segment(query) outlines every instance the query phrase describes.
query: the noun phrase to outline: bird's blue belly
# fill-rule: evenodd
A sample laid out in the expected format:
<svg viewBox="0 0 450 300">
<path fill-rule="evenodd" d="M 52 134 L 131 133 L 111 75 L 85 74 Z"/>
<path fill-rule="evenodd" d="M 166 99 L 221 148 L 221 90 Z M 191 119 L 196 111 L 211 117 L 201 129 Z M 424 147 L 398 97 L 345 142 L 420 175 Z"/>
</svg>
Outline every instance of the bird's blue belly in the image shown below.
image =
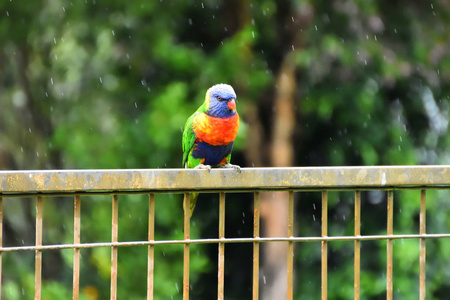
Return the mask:
<svg viewBox="0 0 450 300">
<path fill-rule="evenodd" d="M 226 145 L 214 146 L 204 142 L 199 142 L 194 145 L 194 149 L 192 153 L 192 156 L 197 159 L 205 159 L 203 164 L 207 165 L 216 166 L 226 157 L 232 152 L 233 142 Z"/>
</svg>

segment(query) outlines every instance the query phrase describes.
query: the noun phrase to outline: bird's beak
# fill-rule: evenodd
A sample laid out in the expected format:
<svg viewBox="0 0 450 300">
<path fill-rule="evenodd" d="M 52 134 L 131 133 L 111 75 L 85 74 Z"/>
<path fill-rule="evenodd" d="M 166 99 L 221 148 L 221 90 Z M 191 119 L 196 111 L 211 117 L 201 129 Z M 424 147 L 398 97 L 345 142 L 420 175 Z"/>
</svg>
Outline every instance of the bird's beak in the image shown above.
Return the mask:
<svg viewBox="0 0 450 300">
<path fill-rule="evenodd" d="M 236 110 L 236 106 L 235 99 L 231 98 L 233 99 L 228 100 L 227 105 L 229 109 L 229 110 L 234 112 Z"/>
</svg>

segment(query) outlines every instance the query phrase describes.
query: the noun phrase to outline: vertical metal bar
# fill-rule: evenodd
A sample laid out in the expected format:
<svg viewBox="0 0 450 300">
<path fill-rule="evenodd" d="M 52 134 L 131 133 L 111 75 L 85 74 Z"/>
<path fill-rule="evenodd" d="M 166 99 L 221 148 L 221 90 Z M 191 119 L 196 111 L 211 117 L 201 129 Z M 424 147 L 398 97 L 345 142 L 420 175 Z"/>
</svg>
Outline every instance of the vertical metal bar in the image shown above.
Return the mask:
<svg viewBox="0 0 450 300">
<path fill-rule="evenodd" d="M 360 300 L 360 241 L 355 239 L 354 244 L 354 300 Z M 355 191 L 355 205 L 354 209 L 355 209 L 354 232 L 355 237 L 360 237 L 360 225 L 361 203 L 361 191 Z"/>
<path fill-rule="evenodd" d="M 293 298 L 293 255 L 294 257 L 293 249 L 294 245 L 292 240 L 288 242 L 287 265 L 287 299 L 292 300 Z M 288 237 L 294 237 L 294 192 L 289 190 L 288 207 Z"/>
<path fill-rule="evenodd" d="M 79 286 L 80 264 L 80 248 L 74 248 L 73 259 L 73 300 L 79 300 Z M 80 200 L 80 196 L 76 195 L 74 198 L 74 244 L 80 244 L 80 214 L 81 216 L 80 207 L 81 203 Z"/>
<path fill-rule="evenodd" d="M 185 242 L 184 247 L 184 253 L 183 276 L 183 300 L 189 300 L 189 265 L 190 259 L 189 248 L 189 244 Z M 185 241 L 190 239 L 190 210 L 188 209 L 190 206 L 190 193 L 185 193 L 184 196 L 184 207 L 187 209 L 184 209 L 184 239 Z"/>
<path fill-rule="evenodd" d="M 327 270 L 328 269 L 327 262 L 327 241 L 322 241 L 321 246 L 321 300 L 327 300 Z M 322 191 L 322 237 L 326 237 L 328 233 L 328 191 Z"/>
<path fill-rule="evenodd" d="M 3 247 L 2 238 L 3 240 L 3 203 L 3 199 L 0 195 L 0 247 Z M 2 290 L 2 252 L 0 252 L 0 300 L 1 300 Z"/>
<path fill-rule="evenodd" d="M 259 242 L 255 241 L 253 243 L 253 286 L 252 291 L 253 289 L 252 298 L 254 300 L 259 300 Z M 254 196 L 254 217 L 253 236 L 255 239 L 260 237 L 260 193 L 255 191 Z"/>
<path fill-rule="evenodd" d="M 148 245 L 148 258 L 147 281 L 147 300 L 153 300 L 154 270 L 154 245 Z M 154 241 L 154 230 L 155 210 L 154 212 L 155 206 L 155 195 L 150 193 L 149 198 L 149 204 L 148 227 L 148 241 Z"/>
<path fill-rule="evenodd" d="M 118 253 L 118 246 L 111 246 L 111 277 L 110 300 L 117 299 L 117 275 Z M 118 195 L 113 195 L 112 202 L 112 231 L 111 229 L 112 235 L 112 243 L 118 242 Z"/>
<path fill-rule="evenodd" d="M 224 248 L 225 244 L 223 242 L 219 242 L 218 249 L 218 300 L 224 300 L 224 282 L 225 260 L 224 253 L 225 249 Z M 225 193 L 220 191 L 219 206 L 219 239 L 225 239 Z"/>
<path fill-rule="evenodd" d="M 420 295 L 419 299 L 424 300 L 426 297 L 426 242 L 425 238 L 420 238 Z M 420 207 L 420 234 L 426 234 L 426 190 L 421 190 Z"/>
<path fill-rule="evenodd" d="M 388 238 L 387 241 L 387 267 L 386 298 L 388 300 L 393 300 L 393 240 Z M 392 237 L 393 233 L 393 190 L 388 190 L 387 207 L 387 235 Z"/>
<path fill-rule="evenodd" d="M 42 250 L 36 250 L 35 253 L 35 300 L 41 300 L 41 285 L 42 263 Z M 42 197 L 38 195 L 36 202 L 36 227 L 35 246 L 42 246 L 42 214 L 43 216 L 42 207 Z"/>
</svg>

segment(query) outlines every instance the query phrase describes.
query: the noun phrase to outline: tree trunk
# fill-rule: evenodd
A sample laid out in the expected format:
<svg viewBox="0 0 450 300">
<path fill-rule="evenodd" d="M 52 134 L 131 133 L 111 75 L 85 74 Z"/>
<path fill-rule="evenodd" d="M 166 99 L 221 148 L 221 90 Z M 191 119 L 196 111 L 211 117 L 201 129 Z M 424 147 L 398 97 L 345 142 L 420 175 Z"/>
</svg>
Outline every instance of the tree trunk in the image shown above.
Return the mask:
<svg viewBox="0 0 450 300">
<path fill-rule="evenodd" d="M 276 94 L 274 100 L 275 115 L 273 121 L 273 129 L 270 147 L 270 162 L 271 166 L 280 167 L 288 167 L 294 165 L 294 157 L 293 134 L 295 126 L 295 99 L 296 89 L 295 70 L 291 62 L 291 55 L 286 55 L 276 79 Z M 264 264 L 262 270 L 263 281 L 262 290 L 262 300 L 277 299 L 285 299 L 287 295 L 287 242 L 273 242 L 264 244 Z M 288 192 L 261 193 L 261 215 L 263 222 L 264 235 L 268 237 L 280 237 L 287 236 L 288 198 Z"/>
</svg>

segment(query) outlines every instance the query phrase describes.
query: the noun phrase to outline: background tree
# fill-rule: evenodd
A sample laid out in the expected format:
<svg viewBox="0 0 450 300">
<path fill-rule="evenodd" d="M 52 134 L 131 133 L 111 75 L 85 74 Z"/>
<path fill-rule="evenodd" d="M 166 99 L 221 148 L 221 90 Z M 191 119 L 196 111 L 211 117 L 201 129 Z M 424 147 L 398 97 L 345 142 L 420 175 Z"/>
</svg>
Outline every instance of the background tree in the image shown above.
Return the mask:
<svg viewBox="0 0 450 300">
<path fill-rule="evenodd" d="M 185 121 L 203 100 L 206 88 L 221 81 L 233 85 L 238 95 L 238 110 L 243 120 L 232 162 L 245 166 L 312 166 L 422 164 L 448 164 L 450 140 L 448 132 L 450 73 L 450 5 L 445 1 L 428 2 L 392 1 L 385 3 L 352 0 L 324 1 L 195 1 L 171 2 L 103 0 L 91 1 L 40 0 L 31 2 L 7 1 L 0 3 L 0 169 L 107 168 L 150 168 L 181 167 L 181 131 Z M 104 299 L 109 293 L 109 248 L 82 250 L 81 288 L 84 299 Z M 146 252 L 145 247 L 119 249 L 119 298 L 141 299 L 145 296 Z M 33 253 L 13 253 L 4 255 L 3 296 L 7 299 L 22 299 L 33 294 Z M 182 248 L 174 246 L 156 247 L 155 294 L 162 299 L 180 298 Z M 33 244 L 34 199 L 5 199 L 5 246 Z M 417 293 L 418 248 L 415 241 L 396 241 L 394 249 L 394 282 L 396 299 L 408 299 Z M 71 250 L 44 252 L 43 295 L 49 299 L 71 298 Z M 227 245 L 226 296 L 237 299 L 247 299 L 251 293 L 251 245 Z M 298 298 L 317 298 L 320 290 L 320 244 L 296 244 L 296 280 Z M 329 281 L 330 299 L 348 299 L 352 294 L 352 245 L 344 242 L 330 243 Z M 191 280 L 192 298 L 215 298 L 215 277 L 216 247 L 211 245 L 192 246 Z M 379 242 L 362 242 L 362 293 L 369 299 L 384 298 L 385 245 Z M 110 239 L 110 198 L 100 196 L 82 198 L 82 243 Z M 44 243 L 71 242 L 72 198 L 44 200 Z M 442 298 L 450 289 L 446 264 L 450 243 L 446 240 L 429 240 L 427 264 L 429 298 Z M 125 197 L 120 203 L 119 241 L 146 239 L 146 198 L 138 195 Z M 261 274 L 263 295 L 269 299 L 283 294 L 284 243 L 265 245 Z M 157 196 L 156 239 L 181 238 L 181 197 L 177 195 Z M 252 236 L 251 196 L 247 194 L 228 195 L 226 225 L 228 237 Z M 296 229 L 298 235 L 320 235 L 320 194 L 303 192 L 297 194 Z M 386 195 L 382 192 L 364 192 L 362 204 L 362 234 L 385 234 Z M 261 210 L 265 236 L 286 234 L 286 195 L 264 193 Z M 418 232 L 419 192 L 395 193 L 395 233 Z M 330 234 L 352 234 L 352 193 L 334 192 L 329 195 Z M 192 226 L 192 236 L 217 237 L 218 202 L 216 195 L 201 195 Z M 448 191 L 428 192 L 428 229 L 432 232 L 448 232 Z"/>
</svg>

